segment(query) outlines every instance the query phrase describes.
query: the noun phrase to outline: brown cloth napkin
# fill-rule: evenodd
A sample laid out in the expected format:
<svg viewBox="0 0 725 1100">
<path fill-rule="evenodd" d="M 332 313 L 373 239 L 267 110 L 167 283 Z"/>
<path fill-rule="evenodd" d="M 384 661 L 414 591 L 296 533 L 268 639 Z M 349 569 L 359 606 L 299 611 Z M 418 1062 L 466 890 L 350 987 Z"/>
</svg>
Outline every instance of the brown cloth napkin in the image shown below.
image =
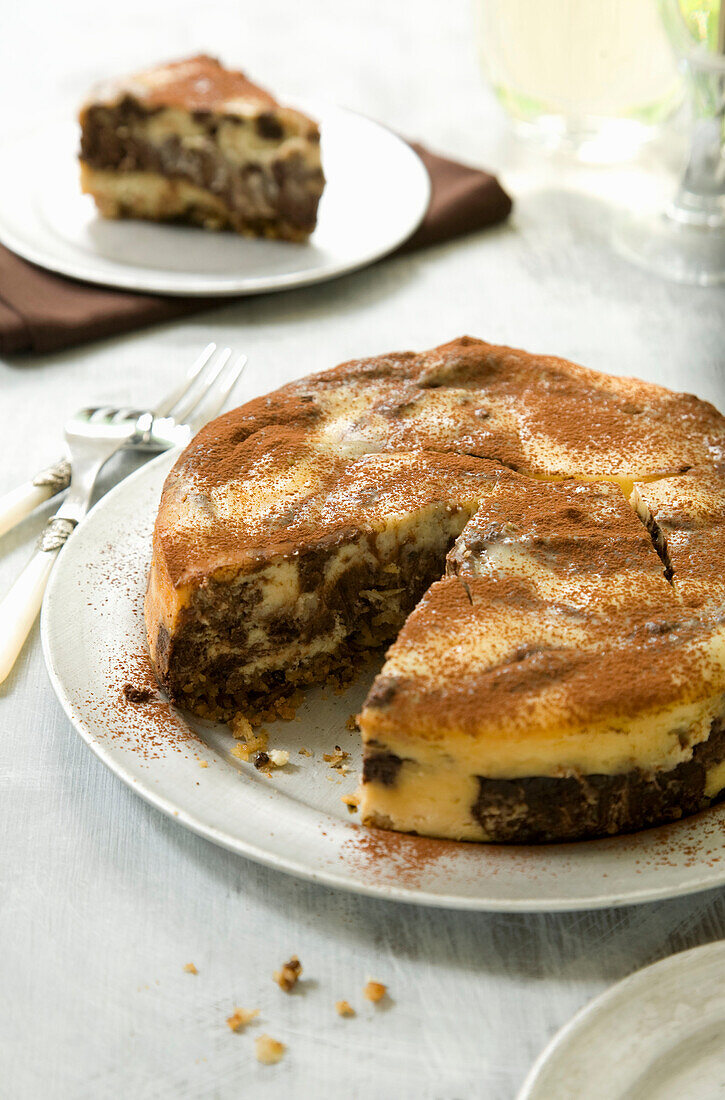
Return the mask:
<svg viewBox="0 0 725 1100">
<path fill-rule="evenodd" d="M 0 353 L 48 352 L 201 311 L 231 299 L 175 298 L 113 290 L 80 282 L 51 273 L 24 260 L 0 245 Z M 420 226 L 398 251 L 407 252 L 452 239 L 504 220 L 512 208 L 511 200 L 493 175 L 434 154 L 417 144 L 411 143 L 429 172 L 432 188 L 429 208 Z"/>
</svg>

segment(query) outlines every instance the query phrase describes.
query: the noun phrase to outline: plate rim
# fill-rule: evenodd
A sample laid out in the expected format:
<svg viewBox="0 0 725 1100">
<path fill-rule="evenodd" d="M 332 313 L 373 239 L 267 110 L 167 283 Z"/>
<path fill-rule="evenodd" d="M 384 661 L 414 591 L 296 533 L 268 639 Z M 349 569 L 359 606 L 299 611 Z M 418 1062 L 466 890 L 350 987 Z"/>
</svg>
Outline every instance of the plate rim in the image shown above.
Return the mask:
<svg viewBox="0 0 725 1100">
<path fill-rule="evenodd" d="M 213 287 L 202 285 L 217 276 L 184 276 L 193 280 L 181 286 L 175 285 L 174 273 L 165 273 L 163 269 L 151 269 L 158 278 L 153 283 L 146 281 L 137 268 L 137 275 L 125 274 L 123 265 L 117 263 L 118 273 L 112 281 L 79 259 L 77 263 L 54 257 L 27 240 L 17 229 L 14 220 L 3 208 L 0 188 L 0 242 L 19 257 L 48 271 L 80 282 L 111 289 L 173 298 L 188 297 L 203 299 L 246 297 L 301 288 L 333 280 L 362 269 L 391 254 L 416 232 L 428 211 L 432 192 L 431 177 L 419 155 L 407 141 L 392 129 L 360 112 L 332 103 L 319 103 L 316 108 L 307 103 L 290 97 L 286 102 L 306 110 L 312 110 L 324 126 L 325 115 L 352 116 L 391 139 L 410 156 L 410 164 L 415 166 L 421 188 L 419 205 L 403 229 L 381 247 L 372 248 L 352 260 L 341 261 L 324 268 L 313 268 L 270 277 L 247 277 L 239 284 L 229 284 L 228 277 Z M 71 130 L 75 121 L 67 116 L 49 115 L 44 122 L 38 122 L 29 132 L 10 135 L 0 146 L 5 151 L 29 141 L 38 140 L 46 133 L 56 133 L 62 127 Z"/>
<path fill-rule="evenodd" d="M 648 980 L 650 972 L 674 969 L 688 965 L 693 956 L 706 955 L 710 953 L 725 955 L 725 939 L 718 939 L 665 956 L 637 969 L 612 984 L 584 1004 L 549 1040 L 534 1062 L 516 1096 L 516 1100 L 538 1100 L 534 1091 L 538 1086 L 538 1079 L 552 1057 L 573 1040 L 576 1041 L 577 1032 L 612 1002 L 617 1002 L 624 993 L 625 999 L 632 986 Z"/>
<path fill-rule="evenodd" d="M 73 727 L 98 759 L 131 790 L 167 817 L 207 840 L 257 863 L 327 887 L 387 900 L 460 911 L 499 912 L 578 912 L 640 904 L 701 893 L 725 885 L 725 861 L 721 870 L 711 869 L 703 881 L 703 872 L 686 875 L 680 883 L 645 886 L 624 891 L 567 897 L 562 895 L 552 897 L 498 898 L 432 892 L 425 886 L 366 881 L 345 871 L 344 862 L 340 872 L 306 865 L 208 824 L 194 813 L 154 790 L 152 784 L 136 777 L 125 769 L 122 761 L 84 725 L 84 719 L 69 696 L 55 664 L 52 635 L 55 590 L 62 583 L 65 546 L 51 574 L 43 602 L 40 627 L 42 651 L 50 682 L 63 709 Z M 116 499 L 133 490 L 135 483 L 176 460 L 181 448 L 158 455 L 121 480 L 99 500 L 80 523 L 67 545 L 82 537 L 97 513 L 113 505 Z M 324 810 L 319 810 L 321 821 L 327 816 Z"/>
</svg>

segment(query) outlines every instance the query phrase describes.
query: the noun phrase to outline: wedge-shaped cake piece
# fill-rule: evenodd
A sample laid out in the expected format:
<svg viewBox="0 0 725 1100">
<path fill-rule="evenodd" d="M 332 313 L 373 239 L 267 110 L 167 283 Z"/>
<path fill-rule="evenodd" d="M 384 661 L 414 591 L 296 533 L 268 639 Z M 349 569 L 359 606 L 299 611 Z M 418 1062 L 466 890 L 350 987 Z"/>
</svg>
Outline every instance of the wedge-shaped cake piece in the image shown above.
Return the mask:
<svg viewBox="0 0 725 1100">
<path fill-rule="evenodd" d="M 531 842 L 607 835 L 673 819 L 706 806 L 725 784 L 725 697 L 725 631 L 721 624 L 698 620 L 682 605 L 664 575 L 662 563 L 644 528 L 617 487 L 597 484 L 562 485 L 528 482 L 515 490 L 503 483 L 467 526 L 449 560 L 450 575 L 433 586 L 408 620 L 370 692 L 359 720 L 364 742 L 364 769 L 360 805 L 364 823 L 455 839 Z"/>
<path fill-rule="evenodd" d="M 263 712 L 298 685 L 322 681 L 330 674 L 351 673 L 359 663 L 360 651 L 393 638 L 425 590 L 441 574 L 448 549 L 476 508 L 500 478 L 514 475 L 485 460 L 448 454 L 370 454 L 346 462 L 314 450 L 280 432 L 259 431 L 246 449 L 244 479 L 205 485 L 203 497 L 178 473 L 167 483 L 160 511 L 146 610 L 151 649 L 161 681 L 172 698 L 201 713 L 225 716 Z"/>
<path fill-rule="evenodd" d="M 304 241 L 315 228 L 318 204 L 325 184 L 320 157 L 320 135 L 316 123 L 300 112 L 280 105 L 269 93 L 249 81 L 242 73 L 228 70 L 212 57 L 198 56 L 149 70 L 100 88 L 80 111 L 82 190 L 92 195 L 102 216 L 184 221 L 212 229 L 230 228 L 244 234 Z"/>
<path fill-rule="evenodd" d="M 630 502 L 647 526 L 665 561 L 676 591 L 686 606 L 717 614 L 725 610 L 725 466 L 719 463 L 712 466 L 697 466 L 678 477 L 635 484 Z"/>
</svg>

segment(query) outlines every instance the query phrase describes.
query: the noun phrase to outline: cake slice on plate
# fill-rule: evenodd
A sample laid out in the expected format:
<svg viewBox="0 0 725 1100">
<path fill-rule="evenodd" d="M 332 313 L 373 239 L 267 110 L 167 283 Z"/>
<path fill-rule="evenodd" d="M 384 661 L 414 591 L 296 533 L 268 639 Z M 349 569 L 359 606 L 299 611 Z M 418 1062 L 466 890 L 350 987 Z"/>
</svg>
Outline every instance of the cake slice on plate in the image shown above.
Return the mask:
<svg viewBox="0 0 725 1100">
<path fill-rule="evenodd" d="M 109 218 L 131 217 L 158 220 L 176 220 L 214 229 L 230 228 L 242 234 L 298 241 L 306 240 L 315 228 L 318 205 L 325 183 L 320 156 L 320 132 L 315 122 L 299 111 L 280 105 L 270 94 L 247 79 L 242 73 L 228 70 L 212 57 L 202 55 L 164 65 L 106 85 L 94 94 L 80 111 L 82 191 L 92 195 L 101 214 Z"/>
</svg>

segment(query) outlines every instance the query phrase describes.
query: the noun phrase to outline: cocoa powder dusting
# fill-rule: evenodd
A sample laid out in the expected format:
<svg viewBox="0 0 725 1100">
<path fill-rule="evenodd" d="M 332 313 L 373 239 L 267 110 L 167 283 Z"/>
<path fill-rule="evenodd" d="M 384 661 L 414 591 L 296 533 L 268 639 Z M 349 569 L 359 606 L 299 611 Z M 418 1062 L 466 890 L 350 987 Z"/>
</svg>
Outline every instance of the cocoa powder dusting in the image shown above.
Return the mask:
<svg viewBox="0 0 725 1100">
<path fill-rule="evenodd" d="M 223 110 L 225 101 L 233 99 L 251 99 L 268 108 L 276 106 L 276 101 L 269 93 L 252 83 L 243 73 L 225 69 L 216 59 L 206 55 L 198 56 L 170 63 L 129 78 L 118 85 L 120 93 L 126 90 L 142 103 L 151 108 L 178 107 L 188 111 L 200 111 Z"/>
<path fill-rule="evenodd" d="M 350 825 L 354 835 L 342 845 L 340 858 L 363 872 L 409 887 L 418 886 L 425 875 L 443 859 L 451 859 L 458 853 L 474 850 L 474 845 L 393 832 L 373 827 Z"/>
<path fill-rule="evenodd" d="M 636 478 L 674 473 L 710 458 L 714 450 L 725 448 L 725 419 L 708 403 L 644 382 L 601 375 L 574 364 L 464 337 L 422 354 L 404 353 L 348 363 L 288 385 L 220 417 L 201 431 L 182 455 L 165 488 L 157 526 L 159 548 L 175 585 L 226 567 L 249 566 L 250 555 L 292 554 L 296 548 L 317 545 L 340 529 L 365 530 L 392 507 L 411 508 L 428 499 L 422 491 L 429 478 L 437 478 L 453 502 L 462 495 L 461 477 L 476 470 L 475 459 L 489 460 L 489 468 L 478 467 L 481 484 L 468 495 L 480 499 L 489 493 L 483 482 L 510 469 L 534 477 Z M 418 456 L 407 471 L 390 460 Z M 381 481 L 384 501 L 376 511 L 374 494 Z M 366 480 L 365 461 L 373 462 Z"/>
</svg>

